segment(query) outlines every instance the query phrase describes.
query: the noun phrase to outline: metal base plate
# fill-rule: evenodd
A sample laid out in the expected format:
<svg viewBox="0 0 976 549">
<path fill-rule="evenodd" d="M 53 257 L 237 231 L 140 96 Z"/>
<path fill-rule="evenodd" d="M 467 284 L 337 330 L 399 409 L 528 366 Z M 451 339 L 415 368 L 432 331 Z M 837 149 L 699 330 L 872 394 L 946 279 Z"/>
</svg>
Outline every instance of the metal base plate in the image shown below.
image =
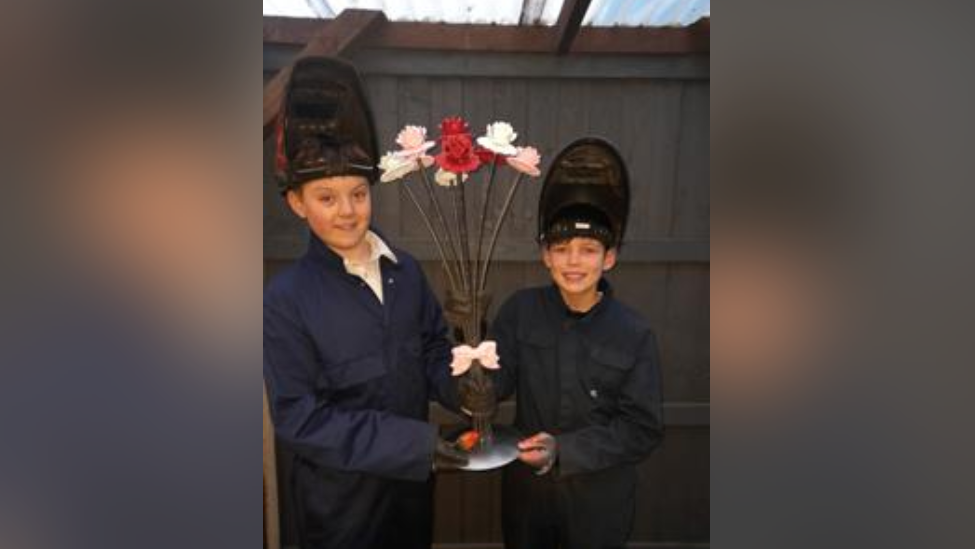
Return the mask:
<svg viewBox="0 0 976 549">
<path fill-rule="evenodd" d="M 469 454 L 469 463 L 460 469 L 467 471 L 486 471 L 500 468 L 517 459 L 519 452 L 517 446 L 518 441 L 522 438 L 519 432 L 509 425 L 493 425 L 493 439 L 489 444 L 478 443 Z M 462 427 L 451 433 L 450 441 L 471 427 Z"/>
</svg>

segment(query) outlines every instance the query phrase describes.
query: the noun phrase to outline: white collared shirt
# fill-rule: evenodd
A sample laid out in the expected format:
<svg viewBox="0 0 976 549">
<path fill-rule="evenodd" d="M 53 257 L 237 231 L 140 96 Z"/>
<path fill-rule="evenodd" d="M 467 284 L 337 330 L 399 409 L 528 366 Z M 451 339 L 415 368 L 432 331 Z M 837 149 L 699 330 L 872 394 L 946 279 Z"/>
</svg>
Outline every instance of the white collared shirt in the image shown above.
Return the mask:
<svg viewBox="0 0 976 549">
<path fill-rule="evenodd" d="M 382 274 L 380 267 L 380 257 L 386 257 L 396 264 L 399 260 L 386 243 L 372 231 L 368 231 L 365 238 L 370 248 L 370 254 L 364 262 L 355 262 L 344 258 L 343 262 L 347 273 L 357 276 L 367 284 L 382 304 L 384 299 Z"/>
</svg>

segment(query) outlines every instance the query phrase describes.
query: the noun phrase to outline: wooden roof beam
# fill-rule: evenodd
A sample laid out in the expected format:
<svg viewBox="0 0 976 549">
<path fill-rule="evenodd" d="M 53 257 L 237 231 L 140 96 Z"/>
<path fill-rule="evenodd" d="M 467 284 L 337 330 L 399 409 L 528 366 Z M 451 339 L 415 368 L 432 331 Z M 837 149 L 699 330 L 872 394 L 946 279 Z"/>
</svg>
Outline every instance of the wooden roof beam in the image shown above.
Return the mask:
<svg viewBox="0 0 976 549">
<path fill-rule="evenodd" d="M 320 29 L 297 56 L 296 60 L 310 56 L 327 56 L 338 57 L 362 45 L 368 36 L 382 28 L 388 20 L 381 11 L 351 9 L 343 11 L 333 22 L 322 22 Z M 278 72 L 264 87 L 263 106 L 263 135 L 266 140 L 273 132 L 274 122 L 278 115 L 287 83 L 291 73 L 292 65 Z"/>
<path fill-rule="evenodd" d="M 558 41 L 555 50 L 558 55 L 564 55 L 569 52 L 581 28 L 583 20 L 592 0 L 566 0 L 563 5 L 556 25 Z"/>
</svg>

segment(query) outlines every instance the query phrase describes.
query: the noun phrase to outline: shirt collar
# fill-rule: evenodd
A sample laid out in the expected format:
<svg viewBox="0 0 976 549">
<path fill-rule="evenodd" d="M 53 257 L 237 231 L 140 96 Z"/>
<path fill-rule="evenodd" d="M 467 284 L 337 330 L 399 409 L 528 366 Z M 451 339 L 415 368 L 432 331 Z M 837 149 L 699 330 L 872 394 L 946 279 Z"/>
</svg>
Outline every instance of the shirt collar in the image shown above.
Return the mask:
<svg viewBox="0 0 976 549">
<path fill-rule="evenodd" d="M 368 231 L 366 238 L 370 243 L 372 252 L 371 259 L 378 259 L 381 257 L 385 257 L 395 264 L 398 263 L 398 259 L 396 255 L 382 238 L 373 231 Z"/>
<path fill-rule="evenodd" d="M 367 263 L 378 262 L 380 258 L 385 257 L 395 264 L 399 261 L 395 254 L 385 242 L 385 241 L 370 229 L 365 237 L 370 249 L 370 254 L 365 262 Z M 355 263 L 344 259 L 343 262 L 346 267 Z"/>
<path fill-rule="evenodd" d="M 344 259 L 333 251 L 323 242 L 309 228 L 308 232 L 309 244 L 306 253 L 306 258 L 311 261 L 316 262 L 329 268 L 341 271 L 345 270 Z M 394 264 L 398 264 L 398 259 L 391 249 L 379 235 L 372 230 L 368 230 L 366 239 L 370 239 L 371 257 L 374 253 L 376 258 L 382 257 L 386 257 L 391 260 Z"/>
</svg>

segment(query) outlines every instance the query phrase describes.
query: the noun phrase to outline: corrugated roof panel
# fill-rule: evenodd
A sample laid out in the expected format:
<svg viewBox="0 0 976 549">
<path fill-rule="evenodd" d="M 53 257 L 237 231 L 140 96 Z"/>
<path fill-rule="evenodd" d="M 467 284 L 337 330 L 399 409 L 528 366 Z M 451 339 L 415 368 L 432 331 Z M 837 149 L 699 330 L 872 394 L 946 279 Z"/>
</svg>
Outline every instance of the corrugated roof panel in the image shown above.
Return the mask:
<svg viewBox="0 0 976 549">
<path fill-rule="evenodd" d="M 688 26 L 705 17 L 710 17 L 710 0 L 593 0 L 583 21 L 583 25 L 605 27 L 617 26 L 632 27 L 675 27 Z"/>
<path fill-rule="evenodd" d="M 474 24 L 518 25 L 521 17 L 523 0 L 317 0 L 263 0 L 263 15 L 292 17 L 327 18 L 331 16 L 316 15 L 325 10 L 315 5 L 322 5 L 336 16 L 346 9 L 358 9 L 381 10 L 390 21 L 436 22 Z M 562 0 L 554 0 L 561 6 Z M 558 5 L 555 10 L 558 16 Z"/>
<path fill-rule="evenodd" d="M 555 25 L 565 0 L 263 0 L 263 15 L 312 18 L 331 18 L 347 9 L 361 9 L 382 10 L 390 21 L 436 22 L 466 24 L 531 25 Z M 593 0 L 582 25 L 593 26 L 660 27 L 689 25 L 704 17 L 710 17 L 710 0 Z"/>
<path fill-rule="evenodd" d="M 316 15 L 304 0 L 263 0 L 263 15 L 288 17 L 309 18 L 316 18 Z"/>
<path fill-rule="evenodd" d="M 553 26 L 557 23 L 560 12 L 563 6 L 564 0 L 543 0 L 545 5 L 542 11 L 542 15 L 539 23 L 548 26 Z"/>
</svg>

